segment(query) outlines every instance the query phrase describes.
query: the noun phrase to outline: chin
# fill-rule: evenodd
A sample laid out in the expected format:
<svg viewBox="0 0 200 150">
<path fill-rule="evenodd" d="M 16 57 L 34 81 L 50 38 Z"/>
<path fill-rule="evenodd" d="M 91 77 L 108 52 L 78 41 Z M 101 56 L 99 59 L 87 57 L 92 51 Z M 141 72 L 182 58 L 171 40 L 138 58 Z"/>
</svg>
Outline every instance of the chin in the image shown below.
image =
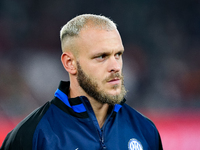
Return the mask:
<svg viewBox="0 0 200 150">
<path fill-rule="evenodd" d="M 119 95 L 121 92 L 121 90 L 119 89 L 112 91 L 109 93 L 108 94 L 115 96 Z"/>
</svg>

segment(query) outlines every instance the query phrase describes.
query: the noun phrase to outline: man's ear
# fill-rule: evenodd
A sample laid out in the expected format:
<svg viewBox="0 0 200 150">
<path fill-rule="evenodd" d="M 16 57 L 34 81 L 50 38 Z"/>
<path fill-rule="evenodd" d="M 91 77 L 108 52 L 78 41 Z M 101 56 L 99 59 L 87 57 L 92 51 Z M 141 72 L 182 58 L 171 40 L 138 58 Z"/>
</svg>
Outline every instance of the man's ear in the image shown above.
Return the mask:
<svg viewBox="0 0 200 150">
<path fill-rule="evenodd" d="M 73 75 L 75 75 L 77 72 L 76 65 L 76 61 L 74 55 L 70 52 L 63 52 L 63 54 L 61 56 L 61 60 L 63 65 L 67 72 Z"/>
</svg>

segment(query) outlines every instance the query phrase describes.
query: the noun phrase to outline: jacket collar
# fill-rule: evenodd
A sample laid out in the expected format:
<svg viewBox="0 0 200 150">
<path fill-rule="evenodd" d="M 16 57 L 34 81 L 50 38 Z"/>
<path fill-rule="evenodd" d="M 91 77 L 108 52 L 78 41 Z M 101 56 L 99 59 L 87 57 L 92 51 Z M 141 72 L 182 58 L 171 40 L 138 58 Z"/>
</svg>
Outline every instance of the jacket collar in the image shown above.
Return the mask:
<svg viewBox="0 0 200 150">
<path fill-rule="evenodd" d="M 76 117 L 81 118 L 87 118 L 89 117 L 87 111 L 87 107 L 92 107 L 85 104 L 89 102 L 88 99 L 84 96 L 82 96 L 74 98 L 68 98 L 69 91 L 70 83 L 69 81 L 65 82 L 66 81 L 61 81 L 59 86 L 54 95 L 55 97 L 52 101 L 53 105 L 54 104 L 61 109 L 67 113 L 68 113 Z M 122 104 L 116 104 L 114 105 L 113 114 L 116 114 L 120 109 L 125 101 L 125 99 L 120 103 Z"/>
</svg>

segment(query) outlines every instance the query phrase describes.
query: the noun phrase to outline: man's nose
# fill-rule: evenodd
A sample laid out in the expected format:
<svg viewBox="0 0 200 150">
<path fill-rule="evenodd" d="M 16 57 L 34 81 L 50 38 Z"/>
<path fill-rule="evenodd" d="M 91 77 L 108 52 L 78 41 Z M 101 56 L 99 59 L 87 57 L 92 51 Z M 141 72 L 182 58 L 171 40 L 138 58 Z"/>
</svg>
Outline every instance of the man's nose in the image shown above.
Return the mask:
<svg viewBox="0 0 200 150">
<path fill-rule="evenodd" d="M 117 59 L 114 57 L 110 58 L 110 61 L 108 63 L 109 68 L 108 66 L 109 72 L 119 72 L 121 69 L 122 65 L 122 61 L 118 59 Z"/>
</svg>

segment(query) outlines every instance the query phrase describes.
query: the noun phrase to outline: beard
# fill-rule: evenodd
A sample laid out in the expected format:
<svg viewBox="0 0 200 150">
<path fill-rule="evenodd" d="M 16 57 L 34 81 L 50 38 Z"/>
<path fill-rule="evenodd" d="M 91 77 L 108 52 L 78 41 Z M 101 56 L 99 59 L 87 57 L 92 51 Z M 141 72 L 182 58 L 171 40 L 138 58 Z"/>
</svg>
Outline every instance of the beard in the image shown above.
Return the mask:
<svg viewBox="0 0 200 150">
<path fill-rule="evenodd" d="M 82 69 L 78 61 L 77 64 L 77 70 L 78 74 L 77 75 L 77 79 L 79 84 L 82 88 L 88 95 L 92 97 L 97 101 L 104 104 L 105 103 L 106 103 L 110 105 L 119 104 L 123 99 L 127 92 L 126 92 L 124 84 L 123 76 L 118 73 L 113 73 L 108 77 L 103 80 L 103 83 L 105 83 L 112 79 L 116 77 L 120 79 L 121 79 L 122 83 L 121 84 L 121 92 L 117 95 L 113 95 L 106 93 L 106 91 L 102 89 L 100 89 L 97 82 L 92 78 L 87 75 Z M 120 85 L 116 84 L 115 86 L 114 84 L 112 88 L 115 89 L 120 88 Z"/>
</svg>

